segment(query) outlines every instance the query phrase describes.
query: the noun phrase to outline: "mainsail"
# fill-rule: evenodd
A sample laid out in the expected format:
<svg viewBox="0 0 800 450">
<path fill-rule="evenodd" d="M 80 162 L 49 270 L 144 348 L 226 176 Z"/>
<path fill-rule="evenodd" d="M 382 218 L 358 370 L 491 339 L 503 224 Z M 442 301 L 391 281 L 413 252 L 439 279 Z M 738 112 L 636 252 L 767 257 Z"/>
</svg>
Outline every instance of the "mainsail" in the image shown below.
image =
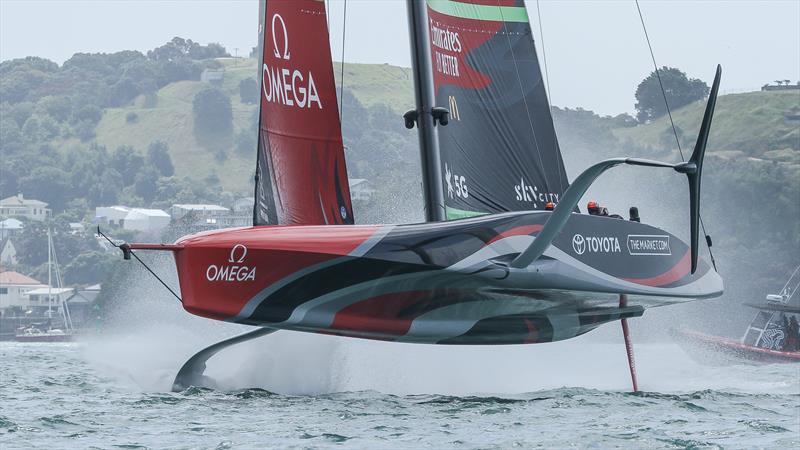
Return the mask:
<svg viewBox="0 0 800 450">
<path fill-rule="evenodd" d="M 449 125 L 437 127 L 443 184 L 446 219 L 496 212 L 543 209 L 548 201 L 556 202 L 569 185 L 557 141 L 531 29 L 523 0 L 427 0 L 430 49 L 436 105 L 450 110 Z"/>
<path fill-rule="evenodd" d="M 260 20 L 261 55 L 261 98 L 260 102 L 257 177 L 255 192 L 254 225 L 275 224 L 353 224 L 353 216 L 346 169 L 324 4 L 322 0 L 269 0 L 262 4 Z"/>
</svg>

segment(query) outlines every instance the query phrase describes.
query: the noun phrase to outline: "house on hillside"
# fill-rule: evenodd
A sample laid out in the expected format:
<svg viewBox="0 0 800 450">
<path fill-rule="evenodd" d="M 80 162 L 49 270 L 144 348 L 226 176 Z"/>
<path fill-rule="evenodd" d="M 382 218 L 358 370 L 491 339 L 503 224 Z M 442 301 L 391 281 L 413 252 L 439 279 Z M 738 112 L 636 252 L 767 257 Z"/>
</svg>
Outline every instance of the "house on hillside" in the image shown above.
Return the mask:
<svg viewBox="0 0 800 450">
<path fill-rule="evenodd" d="M 368 180 L 364 179 L 357 178 L 349 179 L 349 185 L 351 197 L 352 201 L 365 201 L 371 199 L 375 191 L 371 186 Z"/>
<path fill-rule="evenodd" d="M 13 218 L 9 218 L 4 220 L 0 221 L 0 240 L 18 234 L 22 232 L 24 228 L 23 222 Z"/>
<path fill-rule="evenodd" d="M 28 291 L 24 294 L 28 300 L 27 309 L 31 310 L 36 314 L 43 314 L 49 310 L 54 314 L 59 313 L 64 300 L 73 292 L 73 288 L 58 288 L 45 285 Z"/>
<path fill-rule="evenodd" d="M 101 207 L 95 207 L 95 216 L 94 223 L 103 224 L 122 226 L 123 221 L 132 208 L 120 205 L 113 205 L 115 206 Z"/>
<path fill-rule="evenodd" d="M 142 231 L 149 231 L 162 229 L 169 225 L 171 218 L 165 211 L 158 209 L 134 208 L 118 205 L 107 207 L 97 207 L 95 215 L 95 223 L 106 223 L 110 225 L 115 225 L 127 230 Z"/>
<path fill-rule="evenodd" d="M 212 83 L 216 84 L 217 83 L 221 83 L 224 79 L 225 73 L 225 69 L 210 69 L 206 68 L 201 74 L 201 78 L 200 78 L 202 82 Z"/>
<path fill-rule="evenodd" d="M 174 204 L 170 209 L 170 214 L 173 220 L 180 220 L 191 213 L 194 221 L 198 224 L 216 224 L 218 219 L 229 214 L 229 209 L 218 205 L 208 204 Z"/>
<path fill-rule="evenodd" d="M 17 272 L 11 271 L 0 272 L 0 310 L 11 307 L 15 307 L 28 308 L 30 304 L 27 295 L 30 291 L 41 288 L 46 288 L 46 285 L 34 279 Z"/>
<path fill-rule="evenodd" d="M 79 328 L 84 327 L 91 320 L 93 310 L 95 306 L 95 301 L 101 290 L 101 285 L 97 284 L 83 288 L 76 288 L 72 289 L 72 293 L 66 297 L 65 302 L 68 306 L 69 312 L 73 325 Z"/>
<path fill-rule="evenodd" d="M 125 217 L 122 224 L 125 230 L 146 231 L 159 230 L 168 226 L 171 220 L 171 216 L 164 211 L 159 209 L 132 208 Z"/>
<path fill-rule="evenodd" d="M 242 227 L 251 226 L 253 223 L 253 215 L 254 197 L 243 197 L 234 202 L 231 214 L 227 216 L 220 218 L 221 228 L 233 227 Z"/>
<path fill-rule="evenodd" d="M 6 237 L 8 238 L 0 239 L 0 266 L 12 266 L 17 264 L 17 252 L 14 246 L 10 237 Z"/>
<path fill-rule="evenodd" d="M 800 80 L 796 84 L 792 84 L 790 80 L 776 80 L 774 84 L 766 84 L 762 86 L 761 91 L 779 91 L 796 90 L 800 90 Z"/>
<path fill-rule="evenodd" d="M 22 193 L 0 200 L 0 217 L 24 217 L 32 220 L 41 221 L 45 220 L 50 213 L 47 203 L 38 200 L 30 199 L 25 199 Z"/>
</svg>

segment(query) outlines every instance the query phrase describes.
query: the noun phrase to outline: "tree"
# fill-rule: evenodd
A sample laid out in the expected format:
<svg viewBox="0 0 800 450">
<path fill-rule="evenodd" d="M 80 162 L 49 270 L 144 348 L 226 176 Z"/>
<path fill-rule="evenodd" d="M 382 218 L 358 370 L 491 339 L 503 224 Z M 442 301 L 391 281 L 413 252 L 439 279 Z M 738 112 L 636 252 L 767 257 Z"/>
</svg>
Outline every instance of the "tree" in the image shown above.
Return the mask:
<svg viewBox="0 0 800 450">
<path fill-rule="evenodd" d="M 117 148 L 111 157 L 111 166 L 119 172 L 122 176 L 123 182 L 125 186 L 131 185 L 134 181 L 137 174 L 142 168 L 144 165 L 144 158 L 136 153 L 134 149 L 130 146 L 123 145 Z"/>
<path fill-rule="evenodd" d="M 148 150 L 148 163 L 157 170 L 161 176 L 170 177 L 174 174 L 174 167 L 170 157 L 168 145 L 162 141 L 157 140 L 150 143 Z"/>
<path fill-rule="evenodd" d="M 241 80 L 239 84 L 239 88 L 240 98 L 242 103 L 251 104 L 256 104 L 259 99 L 258 84 L 254 78 L 246 78 Z"/>
<path fill-rule="evenodd" d="M 663 83 L 665 93 L 671 109 L 676 109 L 703 98 L 709 93 L 709 86 L 700 79 L 689 79 L 686 74 L 678 69 L 664 66 L 660 70 L 660 76 Z M 665 115 L 667 111 L 658 78 L 658 74 L 654 71 L 638 85 L 635 95 L 636 99 L 637 120 L 642 123 L 648 122 Z"/>
<path fill-rule="evenodd" d="M 159 176 L 158 172 L 153 167 L 146 167 L 136 174 L 134 182 L 134 191 L 136 195 L 140 197 L 148 203 L 152 202 L 157 193 L 157 183 Z"/>
<path fill-rule="evenodd" d="M 233 119 L 231 101 L 227 94 L 220 90 L 215 88 L 208 88 L 197 93 L 194 98 L 193 102 L 194 124 L 195 132 L 217 134 L 226 134 L 231 132 L 233 127 Z"/>
<path fill-rule="evenodd" d="M 71 187 L 69 181 L 69 174 L 63 170 L 59 168 L 51 166 L 42 166 L 35 168 L 27 175 L 20 179 L 20 187 L 26 196 L 47 202 L 54 211 L 62 211 L 71 197 Z"/>
</svg>

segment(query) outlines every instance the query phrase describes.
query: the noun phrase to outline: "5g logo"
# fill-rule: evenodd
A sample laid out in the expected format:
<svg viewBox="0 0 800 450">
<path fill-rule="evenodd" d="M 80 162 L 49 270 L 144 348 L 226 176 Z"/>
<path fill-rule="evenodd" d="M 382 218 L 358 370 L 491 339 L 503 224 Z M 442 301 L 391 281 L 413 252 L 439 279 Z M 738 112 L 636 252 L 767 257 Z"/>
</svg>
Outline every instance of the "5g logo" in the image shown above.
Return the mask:
<svg viewBox="0 0 800 450">
<path fill-rule="evenodd" d="M 448 195 L 452 200 L 455 196 L 466 199 L 469 195 L 466 179 L 463 175 L 457 175 L 452 173 L 447 163 L 445 163 L 445 179 L 447 187 Z"/>
</svg>

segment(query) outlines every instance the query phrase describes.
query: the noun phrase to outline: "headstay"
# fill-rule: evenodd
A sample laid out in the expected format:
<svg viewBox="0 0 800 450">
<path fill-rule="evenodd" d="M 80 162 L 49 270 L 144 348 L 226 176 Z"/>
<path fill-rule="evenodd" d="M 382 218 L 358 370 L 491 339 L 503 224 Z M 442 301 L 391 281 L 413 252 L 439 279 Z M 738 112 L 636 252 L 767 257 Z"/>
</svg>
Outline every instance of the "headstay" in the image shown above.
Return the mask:
<svg viewBox="0 0 800 450">
<path fill-rule="evenodd" d="M 261 39 L 259 128 L 254 215 L 254 225 L 279 224 L 353 224 L 353 215 L 344 154 L 324 2 L 320 0 L 267 0 L 261 7 L 259 34 Z"/>
</svg>

